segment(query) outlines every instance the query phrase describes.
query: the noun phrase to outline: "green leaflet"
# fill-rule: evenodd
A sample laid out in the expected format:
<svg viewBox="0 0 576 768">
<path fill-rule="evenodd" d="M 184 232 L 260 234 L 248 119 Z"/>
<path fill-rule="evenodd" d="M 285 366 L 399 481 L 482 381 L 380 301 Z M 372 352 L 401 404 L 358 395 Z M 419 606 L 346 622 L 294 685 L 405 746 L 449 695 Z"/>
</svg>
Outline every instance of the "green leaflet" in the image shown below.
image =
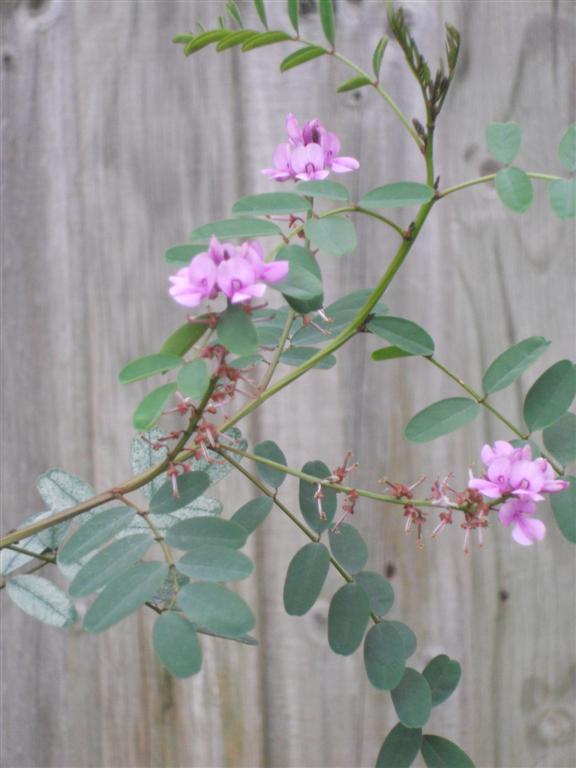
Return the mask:
<svg viewBox="0 0 576 768">
<path fill-rule="evenodd" d="M 210 373 L 205 359 L 196 359 L 183 365 L 178 374 L 177 379 L 178 390 L 186 397 L 196 400 L 200 400 L 206 392 L 210 383 Z"/>
<path fill-rule="evenodd" d="M 126 384 L 138 381 L 160 373 L 165 373 L 170 370 L 180 366 L 184 363 L 181 357 L 171 354 L 152 354 L 137 359 L 124 366 L 120 372 L 119 377 L 120 383 Z"/>
<path fill-rule="evenodd" d="M 551 425 L 559 419 L 569 408 L 576 394 L 576 367 L 570 360 L 562 360 L 553 365 L 544 372 L 530 388 L 525 398 L 523 410 L 524 419 L 531 432 Z"/>
<path fill-rule="evenodd" d="M 280 69 L 283 72 L 310 61 L 328 53 L 327 49 L 317 46 L 307 46 L 296 51 L 289 55 L 281 62 Z"/>
<path fill-rule="evenodd" d="M 153 639 L 154 647 L 162 663 L 171 674 L 179 678 L 184 678 L 194 675 L 201 669 L 202 661 L 202 650 L 195 630 L 188 620 L 176 613 L 170 611 L 164 613 L 156 620 L 153 631 Z"/>
<path fill-rule="evenodd" d="M 254 448 L 255 455 L 275 462 L 287 466 L 286 458 L 284 454 L 274 441 L 263 441 Z M 276 489 L 280 487 L 286 478 L 286 474 L 279 470 L 256 462 L 257 472 L 264 482 Z"/>
<path fill-rule="evenodd" d="M 247 239 L 255 237 L 281 235 L 281 230 L 277 225 L 264 219 L 241 218 L 217 221 L 200 227 L 192 231 L 190 238 L 192 242 L 199 242 L 208 243 L 213 235 L 220 239 L 237 239 L 235 238 Z"/>
<path fill-rule="evenodd" d="M 516 380 L 546 349 L 551 342 L 542 337 L 530 337 L 512 346 L 496 358 L 489 367 L 483 377 L 483 389 L 486 394 L 491 394 L 508 386 Z"/>
<path fill-rule="evenodd" d="M 496 175 L 495 180 L 496 189 L 500 198 L 504 205 L 514 212 L 523 213 L 529 208 L 533 200 L 533 193 L 532 182 L 525 172 L 513 166 L 499 170 Z"/>
<path fill-rule="evenodd" d="M 238 355 L 250 355 L 256 352 L 258 348 L 258 333 L 252 320 L 246 312 L 238 305 L 230 305 L 220 317 L 217 327 L 217 331 L 218 341 L 231 352 Z"/>
<path fill-rule="evenodd" d="M 368 548 L 364 540 L 355 527 L 344 522 L 336 531 L 329 529 L 329 538 L 330 548 L 334 557 L 350 574 L 355 574 L 362 570 L 368 561 Z"/>
<path fill-rule="evenodd" d="M 425 677 L 412 668 L 407 667 L 400 682 L 392 691 L 391 696 L 397 714 L 401 722 L 408 728 L 420 728 L 428 721 L 432 706 L 432 697 L 430 687 Z"/>
<path fill-rule="evenodd" d="M 320 543 L 309 543 L 300 549 L 291 560 L 286 576 L 283 596 L 285 609 L 288 614 L 300 616 L 308 612 L 318 599 L 327 576 L 330 564 L 330 556 L 326 547 Z"/>
<path fill-rule="evenodd" d="M 152 428 L 160 418 L 169 401 L 176 391 L 177 387 L 175 383 L 169 383 L 155 389 L 147 395 L 144 398 L 137 407 L 133 415 L 133 424 L 135 428 L 140 431 L 148 430 Z"/>
<path fill-rule="evenodd" d="M 428 734 L 423 737 L 421 748 L 422 755 L 426 764 L 427 768 L 474 768 L 474 763 L 462 749 L 452 742 L 445 738 Z"/>
<path fill-rule="evenodd" d="M 410 768 L 420 749 L 422 738 L 422 733 L 421 729 L 413 729 L 407 728 L 402 723 L 398 723 L 388 735 L 383 744 L 377 759 L 376 768 Z"/>
<path fill-rule="evenodd" d="M 364 662 L 367 675 L 369 680 L 374 687 L 380 690 L 392 690 L 399 684 L 403 677 L 406 663 L 405 647 L 402 636 L 396 627 L 390 622 L 381 622 L 370 629 L 366 636 L 364 644 Z"/>
<path fill-rule="evenodd" d="M 276 193 L 266 193 L 244 197 L 235 203 L 231 211 L 237 215 L 286 215 L 296 213 L 305 213 L 311 210 L 310 202 L 298 194 L 285 192 L 280 192 Z"/>
<path fill-rule="evenodd" d="M 367 325 L 367 329 L 376 335 L 385 339 L 408 354 L 429 356 L 434 353 L 434 342 L 427 332 L 414 322 L 398 317 L 387 316 L 373 318 Z"/>
<path fill-rule="evenodd" d="M 190 551 L 181 558 L 177 564 L 178 571 L 193 579 L 210 582 L 240 581 L 250 576 L 253 570 L 253 563 L 247 556 L 228 546 L 197 540 Z"/>
<path fill-rule="evenodd" d="M 193 471 L 177 477 L 176 481 L 178 492 L 177 496 L 174 495 L 174 488 L 171 480 L 168 480 L 155 492 L 150 501 L 150 512 L 156 515 L 168 514 L 188 505 L 202 494 L 210 486 L 210 481 L 209 477 L 205 472 L 199 471 Z"/>
<path fill-rule="evenodd" d="M 310 240 L 312 246 L 335 256 L 344 256 L 353 252 L 357 245 L 356 231 L 352 221 L 341 216 L 330 216 L 319 219 L 309 219 L 304 226 L 304 232 Z"/>
<path fill-rule="evenodd" d="M 481 410 L 479 405 L 474 401 L 468 398 L 449 398 L 430 405 L 411 419 L 405 429 L 405 437 L 412 442 L 427 442 L 449 433 L 472 421 Z"/>
<path fill-rule="evenodd" d="M 11 600 L 23 611 L 44 623 L 61 628 L 70 627 L 77 619 L 77 614 L 72 602 L 56 585 L 44 578 L 32 575 L 20 575 L 12 578 L 6 583 L 6 591 Z"/>
<path fill-rule="evenodd" d="M 576 476 L 567 476 L 566 479 L 570 484 L 569 488 L 562 492 L 551 495 L 550 501 L 555 519 L 557 524 L 565 538 L 571 543 L 576 544 Z"/>
<path fill-rule="evenodd" d="M 521 130 L 519 125 L 513 122 L 506 123 L 494 123 L 488 126 L 486 130 L 486 141 L 489 150 L 500 163 L 507 165 L 514 161 L 520 147 L 521 139 Z"/>
<path fill-rule="evenodd" d="M 427 665 L 422 673 L 430 686 L 432 698 L 432 707 L 435 707 L 447 700 L 459 684 L 461 673 L 461 665 L 456 661 L 451 659 L 444 653 L 433 658 Z"/>
<path fill-rule="evenodd" d="M 394 591 L 391 584 L 384 576 L 379 573 L 370 571 L 363 571 L 354 575 L 354 581 L 362 587 L 368 596 L 369 600 L 370 610 L 375 614 L 380 617 L 384 616 L 392 607 L 394 603 Z"/>
<path fill-rule="evenodd" d="M 124 619 L 153 597 L 165 580 L 168 574 L 168 568 L 164 563 L 156 562 L 137 563 L 122 573 L 109 583 L 92 604 L 85 617 L 84 628 L 89 634 L 98 634 Z"/>
<path fill-rule="evenodd" d="M 231 518 L 231 522 L 241 525 L 249 535 L 266 519 L 272 508 L 273 502 L 271 498 L 267 497 L 259 497 L 248 502 L 238 509 Z"/>
<path fill-rule="evenodd" d="M 314 497 L 318 489 L 317 485 L 301 480 L 299 484 L 299 503 L 302 514 L 307 524 L 317 533 L 321 533 L 327 529 L 334 517 L 337 507 L 337 494 L 330 488 L 323 488 L 321 506 L 326 519 L 320 519 L 318 501 Z M 311 461 L 304 464 L 301 472 L 324 480 L 332 474 L 330 470 L 322 461 Z"/>
<path fill-rule="evenodd" d="M 253 628 L 255 620 L 251 610 L 241 597 L 222 586 L 218 584 L 202 582 L 186 585 L 178 593 L 177 605 L 192 622 L 200 624 L 208 630 L 215 633 L 236 637 L 243 636 Z"/>
<path fill-rule="evenodd" d="M 395 208 L 413 205 L 421 205 L 426 203 L 433 199 L 435 192 L 433 188 L 427 185 L 415 182 L 399 182 L 382 186 L 370 191 L 359 200 L 359 206 L 372 209 L 387 208 Z"/>
<path fill-rule="evenodd" d="M 551 425 L 544 430 L 542 435 L 545 447 L 564 465 L 572 461 L 576 460 L 576 414 L 567 412 Z"/>
<path fill-rule="evenodd" d="M 243 527 L 231 521 L 213 516 L 202 516 L 179 522 L 169 529 L 166 539 L 170 545 L 183 550 L 192 550 L 198 546 L 206 544 L 224 546 L 235 549 L 241 548 L 246 543 L 247 533 Z"/>
<path fill-rule="evenodd" d="M 122 530 L 127 527 L 134 517 L 134 510 L 125 506 L 121 506 L 99 512 L 82 524 L 79 529 L 72 535 L 60 550 L 58 557 L 60 563 L 66 565 L 72 563 L 97 549 Z"/>
<path fill-rule="evenodd" d="M 74 597 L 81 597 L 86 596 L 100 589 L 131 567 L 135 562 L 144 556 L 153 543 L 153 537 L 148 533 L 132 535 L 114 541 L 93 557 L 80 569 L 70 585 L 69 590 L 70 595 Z"/>
<path fill-rule="evenodd" d="M 355 584 L 346 584 L 335 593 L 330 603 L 328 618 L 328 641 L 331 649 L 336 653 L 342 655 L 351 655 L 361 644 L 370 617 L 368 597 L 362 588 Z"/>
</svg>

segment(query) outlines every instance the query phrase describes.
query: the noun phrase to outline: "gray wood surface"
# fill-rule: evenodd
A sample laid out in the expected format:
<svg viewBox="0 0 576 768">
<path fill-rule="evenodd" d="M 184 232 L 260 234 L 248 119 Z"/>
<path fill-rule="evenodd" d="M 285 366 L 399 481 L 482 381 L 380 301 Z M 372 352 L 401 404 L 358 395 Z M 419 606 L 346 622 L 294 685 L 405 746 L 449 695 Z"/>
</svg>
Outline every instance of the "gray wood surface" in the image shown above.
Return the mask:
<svg viewBox="0 0 576 768">
<path fill-rule="evenodd" d="M 421 160 L 374 94 L 334 95 L 336 85 L 348 76 L 340 65 L 319 61 L 281 77 L 277 65 L 288 48 L 221 55 L 206 51 L 186 61 L 170 36 L 215 19 L 225 4 L 211 0 L 3 0 L 2 4 L 2 163 L 3 531 L 40 509 L 34 478 L 51 466 L 61 466 L 104 489 L 129 476 L 130 414 L 146 387 L 120 388 L 116 373 L 127 360 L 154 351 L 183 315 L 167 298 L 164 250 L 185 240 L 190 228 L 226 215 L 238 196 L 274 188 L 260 173 L 280 138 L 288 109 L 304 120 L 317 115 L 341 135 L 346 152 L 360 157 L 362 172 L 347 179 L 354 194 L 385 182 L 421 177 Z M 150 647 L 150 617 L 139 614 L 97 639 L 41 626 L 2 599 L 2 765 L 8 768 L 323 766 L 353 768 L 373 764 L 383 737 L 395 720 L 389 697 L 368 686 L 359 653 L 347 660 L 329 653 L 325 638 L 328 597 L 339 582 L 332 576 L 324 597 L 303 620 L 285 616 L 281 602 L 283 577 L 302 534 L 274 512 L 255 538 L 256 574 L 241 589 L 258 613 L 258 650 L 220 641 L 205 642 L 205 669 L 196 679 L 176 682 L 162 671 Z M 491 527 L 484 550 L 462 555 L 462 532 L 455 526 L 421 551 L 405 536 L 399 511 L 362 502 L 356 522 L 370 543 L 371 569 L 392 569 L 397 600 L 393 616 L 411 624 L 420 638 L 415 667 L 442 651 L 463 661 L 464 675 L 458 692 L 431 716 L 430 730 L 456 739 L 483 768 L 567 767 L 576 765 L 574 554 L 551 523 L 546 541 L 531 549 L 516 547 L 504 529 Z M 553 349 L 520 384 L 496 396 L 501 407 L 518 419 L 521 399 L 532 379 L 554 360 L 574 354 L 574 227 L 551 217 L 542 184 L 533 210 L 522 218 L 504 210 L 489 185 L 469 190 L 439 205 L 387 298 L 392 311 L 422 323 L 437 340 L 438 356 L 473 384 L 501 349 L 531 334 L 552 338 Z M 491 171 L 483 133 L 489 122 L 516 119 L 525 130 L 519 165 L 560 174 L 556 144 L 574 114 L 576 17 L 571 0 L 442 0 L 407 3 L 415 32 L 431 55 L 438 53 L 443 22 L 456 23 L 463 35 L 462 63 L 438 129 L 438 169 L 444 186 Z M 425 404 L 459 392 L 432 367 L 417 359 L 377 365 L 367 355 L 375 342 L 357 340 L 340 353 L 336 372 L 315 372 L 264 406 L 247 427 L 250 439 L 274 438 L 282 445 L 292 466 L 319 457 L 334 467 L 351 448 L 360 464 L 354 483 L 374 487 L 382 475 L 407 482 L 450 472 L 462 486 L 484 440 L 509 437 L 490 417 L 430 445 L 410 446 L 400 437 L 407 419 Z M 360 222 L 358 254 L 323 264 L 328 299 L 373 283 L 389 260 L 395 239 L 371 222 Z M 383 2 L 338 0 L 339 48 L 369 67 L 369 54 L 386 27 Z M 385 83 L 407 113 L 421 116 L 415 86 L 403 69 L 398 49 L 391 43 L 385 59 Z M 232 481 L 220 491 L 230 513 L 252 494 L 244 482 Z M 322 39 L 316 12 L 302 16 L 303 35 Z M 283 2 L 267 2 L 273 27 L 285 21 Z M 295 505 L 296 485 L 286 482 L 285 503 Z"/>
</svg>

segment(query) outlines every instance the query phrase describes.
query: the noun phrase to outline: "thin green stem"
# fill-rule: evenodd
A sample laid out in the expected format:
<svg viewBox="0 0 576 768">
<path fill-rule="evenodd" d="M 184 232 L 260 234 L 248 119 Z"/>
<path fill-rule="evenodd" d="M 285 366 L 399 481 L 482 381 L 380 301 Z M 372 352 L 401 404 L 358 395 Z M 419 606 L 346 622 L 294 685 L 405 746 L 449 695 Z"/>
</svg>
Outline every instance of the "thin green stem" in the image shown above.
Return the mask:
<svg viewBox="0 0 576 768">
<path fill-rule="evenodd" d="M 270 362 L 268 369 L 259 386 L 259 391 L 263 391 L 267 389 L 279 363 L 282 354 L 289 335 L 292 324 L 297 314 L 290 308 L 286 320 L 283 331 L 273 356 Z"/>
<path fill-rule="evenodd" d="M 370 217 L 376 219 L 392 228 L 403 238 L 407 235 L 402 228 L 394 222 L 386 217 L 376 212 L 355 204 L 351 205 L 332 209 L 322 213 L 316 214 L 316 218 L 321 219 L 327 218 L 338 215 L 348 213 L 359 213 Z M 287 238 L 289 240 L 305 231 L 303 225 L 293 229 L 288 233 Z"/>
<path fill-rule="evenodd" d="M 340 484 L 332 482 L 328 479 L 314 476 L 232 446 L 219 446 L 223 453 L 231 452 L 247 459 L 279 471 L 307 482 L 329 488 L 337 492 L 347 494 L 353 491 L 361 497 L 380 502 L 403 506 L 409 503 L 415 506 L 436 507 L 433 501 L 428 499 L 399 499 L 393 496 L 380 494 L 366 490 Z M 453 505 L 451 509 L 464 511 L 464 507 Z"/>
<path fill-rule="evenodd" d="M 492 181 L 496 178 L 496 173 L 490 174 L 470 180 L 445 189 L 438 193 L 438 199 L 443 198 L 451 194 L 464 189 Z M 554 181 L 561 180 L 562 177 L 546 174 L 534 172 L 527 172 L 527 176 L 534 179 L 548 181 Z"/>
<path fill-rule="evenodd" d="M 510 421 L 499 411 L 487 402 L 487 395 L 481 395 L 463 381 L 460 377 L 438 361 L 432 355 L 425 358 L 456 383 L 470 395 L 477 403 L 485 408 L 504 424 L 519 438 L 527 441 L 530 437 L 530 433 L 525 433 Z M 555 461 L 546 451 L 541 449 L 542 456 L 549 462 L 559 476 L 564 474 L 564 468 Z"/>
<path fill-rule="evenodd" d="M 51 563 L 44 561 L 38 563 L 33 567 L 28 570 L 23 574 L 18 575 L 31 575 L 36 572 L 51 564 Z M 6 585 L 11 578 L 11 575 L 0 580 L 0 590 L 5 589 Z"/>
<path fill-rule="evenodd" d="M 39 553 L 32 552 L 32 551 L 22 547 L 17 546 L 13 544 L 8 546 L 7 548 L 13 551 L 42 561 L 48 564 L 52 564 L 56 563 L 56 558 L 51 555 L 46 555 Z"/>
</svg>

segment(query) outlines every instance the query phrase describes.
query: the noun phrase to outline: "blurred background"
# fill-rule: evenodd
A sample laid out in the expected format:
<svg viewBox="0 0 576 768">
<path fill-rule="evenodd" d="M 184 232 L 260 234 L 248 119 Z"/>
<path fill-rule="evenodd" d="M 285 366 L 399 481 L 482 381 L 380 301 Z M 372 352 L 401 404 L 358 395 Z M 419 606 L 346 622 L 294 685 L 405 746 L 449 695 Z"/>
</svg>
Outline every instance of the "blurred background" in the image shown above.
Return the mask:
<svg viewBox="0 0 576 768">
<path fill-rule="evenodd" d="M 185 315 L 167 296 L 166 248 L 184 242 L 192 228 L 227 215 L 239 196 L 278 189 L 260 174 L 283 136 L 285 115 L 292 110 L 302 122 L 317 116 L 342 137 L 343 153 L 359 157 L 362 171 L 344 178 L 354 197 L 387 182 L 422 179 L 422 160 L 386 105 L 373 92 L 334 93 L 351 74 L 338 62 L 318 60 L 281 76 L 278 64 L 293 48 L 289 43 L 248 53 L 207 49 L 187 60 L 170 38 L 193 29 L 196 20 L 212 26 L 226 5 L 218 0 L 2 0 L 2 384 L 3 532 L 43 508 L 34 487 L 37 474 L 59 465 L 102 490 L 128 478 L 132 411 L 151 384 L 118 385 L 117 372 L 129 360 L 155 351 Z M 334 574 L 315 608 L 302 619 L 285 616 L 281 592 L 288 562 L 304 540 L 290 522 L 273 511 L 251 543 L 257 571 L 241 591 L 258 614 L 258 648 L 205 638 L 203 671 L 195 678 L 176 682 L 156 662 L 149 637 L 152 618 L 141 611 L 98 638 L 41 625 L 2 598 L 2 764 L 8 768 L 248 767 L 263 766 L 354 768 L 373 765 L 384 737 L 396 720 L 389 696 L 368 685 L 360 652 L 346 659 L 327 650 L 326 620 L 329 598 L 339 584 Z M 575 558 L 546 510 L 549 535 L 532 549 L 514 545 L 508 531 L 494 524 L 484 547 L 463 555 L 463 533 L 456 525 L 419 551 L 414 537 L 405 537 L 400 509 L 362 502 L 354 520 L 371 546 L 369 568 L 389 574 L 397 594 L 392 616 L 413 626 L 419 640 L 415 668 L 442 651 L 463 663 L 463 678 L 455 695 L 433 713 L 428 730 L 454 739 L 483 767 L 576 766 Z M 555 361 L 574 354 L 575 227 L 550 213 L 544 184 L 536 184 L 534 207 L 522 217 L 503 208 L 491 184 L 467 190 L 438 205 L 385 300 L 393 312 L 423 325 L 436 340 L 438 358 L 474 386 L 499 352 L 530 335 L 542 335 L 554 341 L 545 355 L 517 384 L 496 395 L 493 402 L 517 422 L 523 397 L 536 376 Z M 517 120 L 525 132 L 517 164 L 527 170 L 563 174 L 556 146 L 574 116 L 576 15 L 572 0 L 433 0 L 405 3 L 413 33 L 433 60 L 440 54 L 445 20 L 462 32 L 461 62 L 437 130 L 437 169 L 444 187 L 497 169 L 485 146 L 484 130 L 493 121 Z M 382 476 L 408 483 L 453 472 L 455 485 L 462 488 L 484 442 L 512 437 L 488 413 L 462 430 L 430 444 L 411 446 L 401 436 L 409 417 L 434 400 L 461 394 L 447 378 L 418 358 L 375 364 L 368 355 L 377 343 L 362 337 L 341 350 L 333 373 L 316 371 L 267 403 L 243 428 L 252 444 L 265 438 L 277 440 L 293 467 L 315 458 L 335 467 L 350 448 L 360 465 L 353 484 L 374 489 Z M 340 260 L 323 257 L 327 304 L 349 291 L 374 285 L 392 255 L 396 237 L 373 221 L 361 220 L 358 253 Z M 387 30 L 383 0 L 336 0 L 338 49 L 368 69 L 373 48 Z M 416 84 L 406 72 L 398 47 L 391 42 L 385 56 L 382 82 L 408 115 L 423 118 Z M 244 481 L 230 479 L 218 489 L 229 515 L 253 494 Z M 301 0 L 302 36 L 323 41 L 315 0 Z M 283 1 L 267 0 L 270 28 L 290 29 Z M 287 480 L 281 495 L 288 506 L 297 507 L 297 484 Z M 240 0 L 246 23 L 258 23 L 251 2 Z M 397 214 L 402 225 L 409 224 L 410 210 Z"/>
</svg>

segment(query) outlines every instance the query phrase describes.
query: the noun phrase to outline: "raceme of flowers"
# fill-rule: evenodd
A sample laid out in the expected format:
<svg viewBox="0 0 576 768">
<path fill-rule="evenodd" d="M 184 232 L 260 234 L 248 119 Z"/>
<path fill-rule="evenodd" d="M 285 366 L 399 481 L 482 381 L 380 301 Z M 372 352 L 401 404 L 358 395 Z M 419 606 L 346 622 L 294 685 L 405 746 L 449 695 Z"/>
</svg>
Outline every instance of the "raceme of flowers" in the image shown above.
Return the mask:
<svg viewBox="0 0 576 768">
<path fill-rule="evenodd" d="M 273 156 L 274 167 L 262 170 L 263 174 L 278 181 L 286 181 L 290 179 L 306 181 L 325 179 L 331 171 L 338 173 L 345 173 L 359 169 L 359 162 L 355 158 L 338 156 L 341 145 L 339 138 L 333 133 L 326 130 L 318 119 L 310 120 L 301 128 L 295 116 L 289 113 L 286 120 L 286 127 L 289 141 L 278 145 Z"/>
<path fill-rule="evenodd" d="M 470 470 L 469 488 L 477 490 L 485 496 L 494 499 L 505 497 L 506 499 L 499 510 L 499 520 L 506 527 L 513 525 L 512 536 L 517 543 L 526 546 L 544 538 L 546 528 L 543 522 L 533 517 L 537 510 L 537 502 L 544 500 L 546 494 L 561 492 L 567 488 L 569 483 L 558 478 L 548 461 L 542 458 L 532 459 L 532 450 L 530 444 L 517 448 L 505 441 L 496 441 L 493 446 L 487 444 L 482 448 L 481 457 L 486 469 L 482 478 L 475 478 Z"/>
<path fill-rule="evenodd" d="M 232 304 L 244 303 L 263 296 L 266 289 L 266 283 L 273 284 L 283 279 L 289 272 L 289 262 L 281 260 L 266 263 L 261 245 L 257 241 L 245 242 L 239 246 L 220 243 L 216 237 L 212 237 L 207 251 L 196 255 L 187 267 L 180 268 L 170 279 L 172 285 L 168 291 L 173 299 L 180 304 L 187 307 L 195 307 L 201 304 L 205 299 L 216 299 L 220 292 L 224 294 Z"/>
</svg>

